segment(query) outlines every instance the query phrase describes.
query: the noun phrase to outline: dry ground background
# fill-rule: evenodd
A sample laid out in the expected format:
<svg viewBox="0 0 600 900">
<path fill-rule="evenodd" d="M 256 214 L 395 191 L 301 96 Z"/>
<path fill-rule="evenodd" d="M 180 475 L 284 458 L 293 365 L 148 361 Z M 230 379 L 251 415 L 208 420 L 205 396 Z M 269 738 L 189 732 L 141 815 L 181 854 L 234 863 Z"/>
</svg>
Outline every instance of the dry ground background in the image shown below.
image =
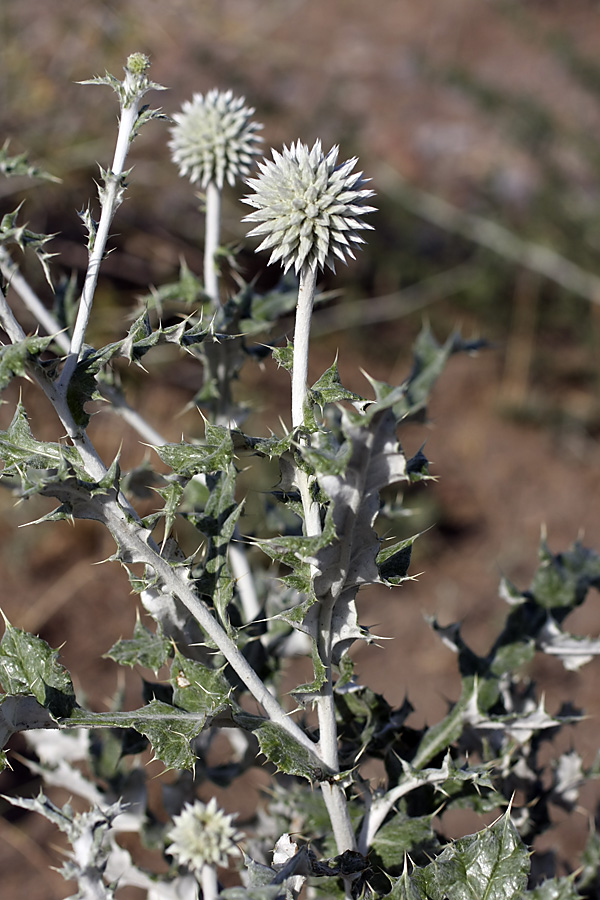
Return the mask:
<svg viewBox="0 0 600 900">
<path fill-rule="evenodd" d="M 339 348 L 342 380 L 361 390 L 360 366 L 388 382 L 406 373 L 412 340 L 425 314 L 440 338 L 456 326 L 489 338 L 493 346 L 476 358 L 454 358 L 435 392 L 426 429 L 406 436 L 409 451 L 423 442 L 439 481 L 415 498 L 420 526 L 432 526 L 416 550 L 413 571 L 421 576 L 394 594 L 376 589 L 361 597 L 364 620 L 395 640 L 381 649 L 360 647 L 355 655 L 360 678 L 399 703 L 407 692 L 420 720 L 435 721 L 458 690 L 451 653 L 429 632 L 422 615 L 435 614 L 444 623 L 462 619 L 465 635 L 480 652 L 488 646 L 505 612 L 496 591 L 501 572 L 525 588 L 534 569 L 541 526 L 545 524 L 553 551 L 564 549 L 582 532 L 587 545 L 600 549 L 599 293 L 592 277 L 580 296 L 461 235 L 459 214 L 448 231 L 407 210 L 406 183 L 440 196 L 459 209 L 502 223 L 523 238 L 542 242 L 593 275 L 598 274 L 600 137 L 600 7 L 584 0 L 511 3 L 456 0 L 219 0 L 19 1 L 0 3 L 0 135 L 65 180 L 61 186 L 0 185 L 3 213 L 25 197 L 28 220 L 36 230 L 62 232 L 54 243 L 63 272 L 81 275 L 86 260 L 77 210 L 92 196 L 95 161 L 108 164 L 114 139 L 115 104 L 106 89 L 81 87 L 74 83 L 106 69 L 117 74 L 133 49 L 150 53 L 154 79 L 171 88 L 157 100 L 171 113 L 193 93 L 217 86 L 245 94 L 264 123 L 265 147 L 320 137 L 326 147 L 339 141 L 344 157 L 357 153 L 378 194 L 377 232 L 357 263 L 324 286 L 343 288 L 344 296 L 315 320 L 315 378 Z M 100 708 L 118 688 L 114 666 L 99 657 L 132 627 L 135 606 L 121 571 L 89 565 L 111 554 L 110 542 L 90 525 L 14 529 L 34 516 L 0 493 L 0 604 L 13 624 L 38 632 L 62 653 L 82 692 Z M 135 294 L 175 277 L 181 254 L 199 273 L 201 228 L 193 194 L 168 161 L 165 127 L 153 122 L 134 145 L 131 195 L 118 214 L 114 253 L 107 262 L 92 338 L 98 341 L 116 333 Z M 56 863 L 55 838 L 36 817 L 7 814 L 0 828 L 1 897 L 58 900 L 69 892 L 47 865 Z M 183 422 L 172 415 L 193 395 L 196 375 L 185 365 L 173 364 L 134 386 L 141 411 L 171 439 L 178 440 Z M 578 675 L 564 673 L 547 662 L 534 672 L 547 687 L 551 712 L 568 697 L 591 713 L 578 740 L 587 763 L 595 756 L 600 736 L 597 662 Z M 271 366 L 240 386 L 258 399 L 269 422 L 285 409 L 287 385 Z M 109 459 L 123 438 L 126 459 L 143 458 L 136 439 L 106 414 L 94 422 L 95 440 Z M 576 827 L 550 836 L 571 863 L 585 838 L 588 820 L 583 811 Z M 600 615 L 595 596 L 572 624 L 573 631 L 599 633 Z M 244 235 L 233 196 L 226 207 L 225 239 L 236 241 Z M 0 777 L 3 793 L 32 788 L 16 763 L 14 773 Z M 38 404 L 32 425 L 37 434 L 44 434 L 44 408 Z M 371 324 L 351 313 L 359 299 Z M 12 411 L 9 403 L 0 409 L 3 423 Z"/>
</svg>

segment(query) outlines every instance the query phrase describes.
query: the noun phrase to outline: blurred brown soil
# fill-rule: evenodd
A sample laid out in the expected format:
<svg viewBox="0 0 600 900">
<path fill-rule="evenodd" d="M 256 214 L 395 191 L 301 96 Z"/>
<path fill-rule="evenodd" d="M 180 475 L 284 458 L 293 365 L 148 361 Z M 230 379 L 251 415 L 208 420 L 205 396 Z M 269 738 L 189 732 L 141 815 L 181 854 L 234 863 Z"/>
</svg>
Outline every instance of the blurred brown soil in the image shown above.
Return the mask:
<svg viewBox="0 0 600 900">
<path fill-rule="evenodd" d="M 499 4 L 467 0 L 377 0 L 376 7 L 353 0 L 277 0 L 231 0 L 104 3 L 24 0 L 0 12 L 10 42 L 0 72 L 0 99 L 6 100 L 2 125 L 55 171 L 76 170 L 64 189 L 87 196 L 90 159 L 106 159 L 112 141 L 114 112 L 104 96 L 84 104 L 74 81 L 108 69 L 117 73 L 126 54 L 137 48 L 152 53 L 155 78 L 173 88 L 161 101 L 170 112 L 194 91 L 221 85 L 245 92 L 266 122 L 267 145 L 321 136 L 326 146 L 340 140 L 361 153 L 361 167 L 385 159 L 405 176 L 458 201 L 469 196 L 470 187 L 498 172 L 525 197 L 538 176 L 530 158 L 514 150 L 501 126 L 481 117 L 456 89 L 423 78 L 420 62 L 425 55 L 429 66 L 465 65 L 504 89 L 529 92 L 569 123 L 584 120 L 598 134 L 600 106 L 571 84 L 537 38 L 518 36 Z M 361 619 L 388 642 L 354 651 L 358 677 L 397 704 L 407 695 L 416 709 L 414 725 L 435 722 L 460 689 L 453 656 L 427 626 L 423 615 L 435 615 L 442 624 L 462 620 L 464 638 L 480 653 L 488 647 L 507 610 L 496 593 L 501 573 L 524 589 L 533 573 L 542 525 L 554 552 L 565 549 L 582 533 L 585 544 L 600 549 L 600 450 L 587 413 L 595 406 L 594 386 L 574 387 L 557 376 L 540 396 L 529 368 L 520 381 L 521 418 L 507 415 L 506 400 L 515 381 L 504 351 L 512 334 L 496 330 L 495 347 L 474 358 L 454 357 L 433 394 L 429 425 L 402 438 L 411 453 L 423 443 L 438 481 L 417 494 L 417 521 L 429 531 L 416 546 L 412 570 L 418 577 L 397 590 L 369 589 L 360 596 Z M 0 605 L 13 624 L 38 632 L 60 651 L 81 695 L 96 708 L 105 708 L 120 685 L 114 664 L 100 658 L 119 637 L 130 634 L 136 611 L 125 574 L 115 564 L 91 565 L 112 555 L 111 540 L 91 522 L 14 528 L 48 511 L 33 502 L 14 508 L 8 494 L 0 492 Z M 124 252 L 112 272 L 127 271 L 129 286 L 172 277 L 180 252 L 197 264 L 192 241 L 179 226 L 169 235 L 173 221 L 193 222 L 196 215 L 187 187 L 169 171 L 164 148 L 140 138 L 131 200 L 123 208 Z M 59 900 L 68 893 L 60 877 L 46 869 L 49 861 L 56 865 L 59 837 L 37 816 L 8 814 L 0 826 L 0 864 L 3 898 L 27 895 L 30 900 Z M 419 324 L 414 318 L 339 333 L 316 343 L 312 374 L 317 378 L 339 347 L 341 378 L 348 387 L 366 390 L 358 367 L 391 382 L 407 373 L 409 342 Z M 572 737 L 589 765 L 599 745 L 598 661 L 577 675 L 546 661 L 533 672 L 547 691 L 550 713 L 565 699 L 583 707 L 589 716 Z M 166 384 L 138 390 L 140 410 L 171 440 L 179 439 L 184 422 L 199 430 L 199 423 L 172 417 L 193 394 L 188 369 L 165 370 Z M 527 4 L 541 30 L 561 28 L 591 55 L 598 51 L 597 8 L 584 1 Z M 118 420 L 105 413 L 93 422 L 94 438 L 106 459 L 111 459 L 123 438 L 123 463 L 144 458 L 136 439 Z M 253 375 L 243 388 L 258 397 L 268 423 L 287 407 L 286 377 L 267 366 L 262 376 Z M 539 346 L 535 328 L 523 352 L 547 353 L 555 368 L 584 366 L 589 350 L 572 344 Z M 429 315 L 440 338 L 459 320 L 477 329 L 473 319 L 444 300 Z M 572 860 L 585 838 L 588 818 L 581 812 L 579 825 L 550 836 Z M 600 632 L 600 615 L 596 596 L 566 624 L 579 634 Z M 71 222 L 59 247 L 66 255 L 65 265 L 83 266 L 80 235 Z M 26 384 L 24 398 L 33 404 L 32 426 L 36 436 L 52 435 L 42 404 Z M 117 286 L 106 292 L 105 317 L 122 315 Z M 25 776 L 15 762 L 15 774 L 2 775 L 2 793 L 10 793 Z M 2 428 L 9 420 L 18 391 L 11 387 L 0 410 Z M 128 697 L 135 703 L 136 679 L 127 678 Z M 227 225 L 233 235 L 242 235 L 232 215 Z M 38 124 L 43 110 L 60 110 Z M 489 301 L 505 305 L 515 299 L 504 296 Z M 374 279 L 383 293 L 396 288 Z M 343 277 L 352 290 L 352 269 Z"/>
</svg>

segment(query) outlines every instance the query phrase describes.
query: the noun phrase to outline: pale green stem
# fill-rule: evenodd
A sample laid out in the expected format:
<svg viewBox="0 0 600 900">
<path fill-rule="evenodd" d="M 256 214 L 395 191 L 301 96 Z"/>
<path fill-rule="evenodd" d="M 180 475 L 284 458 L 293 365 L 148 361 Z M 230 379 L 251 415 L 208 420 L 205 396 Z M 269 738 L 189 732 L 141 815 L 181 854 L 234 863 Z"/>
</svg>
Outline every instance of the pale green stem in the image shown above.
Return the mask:
<svg viewBox="0 0 600 900">
<path fill-rule="evenodd" d="M 304 406 L 306 402 L 311 321 L 316 283 L 316 269 L 305 266 L 301 271 L 295 324 L 292 381 L 292 424 L 294 431 L 302 427 L 304 420 Z M 327 672 L 327 679 L 316 702 L 320 737 L 318 746 L 319 754 L 328 767 L 335 772 L 339 772 L 337 730 L 333 692 L 331 653 L 331 622 L 332 608 L 329 604 L 322 607 L 321 618 L 325 627 L 320 627 L 319 651 Z M 321 786 L 339 853 L 356 848 L 356 842 L 343 789 L 340 785 L 322 782 Z M 299 467 L 296 472 L 296 479 L 302 499 L 305 522 L 305 535 L 316 536 L 322 533 L 319 504 L 312 499 L 309 478 Z"/>
<path fill-rule="evenodd" d="M 205 246 L 204 253 L 204 288 L 206 293 L 211 299 L 215 308 L 219 305 L 219 272 L 217 260 L 217 254 L 219 246 L 220 236 L 221 202 L 221 189 L 211 180 L 207 185 L 206 192 Z"/>
<path fill-rule="evenodd" d="M 61 390 L 65 391 L 76 367 L 82 349 L 91 312 L 101 263 L 104 257 L 110 226 L 119 203 L 119 193 L 123 189 L 122 180 L 125 171 L 124 167 L 131 139 L 138 116 L 141 99 L 141 94 L 133 95 L 128 105 L 122 104 L 117 141 L 111 170 L 107 173 L 103 191 L 101 215 L 89 256 L 88 265 L 69 352 L 58 383 Z M 130 87 L 135 77 L 126 70 L 124 88 Z"/>
</svg>

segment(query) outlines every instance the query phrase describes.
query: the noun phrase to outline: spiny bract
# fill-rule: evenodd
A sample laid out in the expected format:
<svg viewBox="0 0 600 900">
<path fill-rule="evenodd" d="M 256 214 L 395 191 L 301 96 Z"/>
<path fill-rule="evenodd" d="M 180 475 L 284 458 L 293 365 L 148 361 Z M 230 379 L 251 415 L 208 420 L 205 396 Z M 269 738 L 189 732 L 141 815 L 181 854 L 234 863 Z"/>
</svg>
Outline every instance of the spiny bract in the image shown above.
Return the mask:
<svg viewBox="0 0 600 900">
<path fill-rule="evenodd" d="M 363 202 L 374 195 L 374 191 L 367 189 L 361 172 L 353 173 L 357 157 L 336 166 L 339 149 L 336 145 L 325 155 L 318 139 L 311 150 L 299 141 L 288 148 L 284 146 L 282 153 L 272 150 L 273 159 L 259 162 L 260 176 L 246 181 L 254 192 L 242 201 L 257 208 L 243 220 L 260 223 L 249 232 L 249 236 L 264 235 L 264 240 L 256 250 L 273 249 L 268 263 L 280 262 L 286 272 L 293 264 L 296 274 L 306 265 L 313 270 L 318 266 L 322 269 L 326 265 L 335 271 L 335 256 L 345 263 L 348 257 L 355 258 L 352 247 L 365 243 L 357 231 L 372 228 L 359 217 L 376 210 Z"/>
<path fill-rule="evenodd" d="M 251 120 L 255 108 L 245 106 L 245 98 L 233 96 L 231 91 L 223 92 L 213 89 L 205 95 L 198 93 L 193 95 L 193 100 L 184 102 L 181 112 L 172 115 L 175 124 L 171 130 L 172 138 L 169 145 L 173 162 L 178 165 L 180 176 L 188 176 L 193 183 L 200 183 L 204 189 L 211 181 L 222 189 L 225 177 L 232 186 L 236 178 L 248 175 L 261 138 L 255 133 L 263 127 L 260 123 Z"/>
</svg>

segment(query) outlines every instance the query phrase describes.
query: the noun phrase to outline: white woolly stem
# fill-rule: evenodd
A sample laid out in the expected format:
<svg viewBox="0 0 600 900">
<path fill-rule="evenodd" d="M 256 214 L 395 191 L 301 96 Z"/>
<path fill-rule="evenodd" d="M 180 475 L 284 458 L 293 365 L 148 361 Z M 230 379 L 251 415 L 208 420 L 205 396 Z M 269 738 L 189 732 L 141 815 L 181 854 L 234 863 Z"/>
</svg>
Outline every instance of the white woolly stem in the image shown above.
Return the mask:
<svg viewBox="0 0 600 900">
<path fill-rule="evenodd" d="M 221 191 L 214 181 L 209 181 L 206 190 L 206 211 L 205 234 L 204 265 L 204 286 L 206 294 L 210 297 L 216 307 L 219 303 L 219 270 L 217 262 L 217 255 L 220 239 L 221 197 Z"/>
<path fill-rule="evenodd" d="M 228 548 L 228 557 L 232 572 L 236 582 L 236 586 L 239 596 L 244 616 L 244 622 L 249 623 L 256 619 L 261 609 L 256 590 L 254 578 L 243 545 L 239 542 L 240 536 L 236 525 L 236 530 Z"/>
<path fill-rule="evenodd" d="M 201 876 L 202 896 L 203 900 L 216 900 L 219 894 L 217 876 L 214 865 L 203 864 L 201 872 Z"/>
<path fill-rule="evenodd" d="M 123 86 L 123 91 L 129 102 L 122 101 L 117 141 L 111 170 L 107 173 L 101 197 L 102 208 L 100 218 L 89 256 L 88 265 L 69 352 L 58 383 L 61 389 L 65 391 L 76 367 L 83 345 L 90 316 L 101 263 L 104 257 L 111 224 L 120 201 L 119 195 L 123 188 L 124 166 L 137 119 L 142 96 L 140 92 L 132 94 L 132 90 L 136 77 L 126 70 Z"/>
<path fill-rule="evenodd" d="M 310 329 L 316 283 L 316 270 L 305 265 L 301 270 L 297 305 L 294 336 L 294 348 L 292 382 L 292 426 L 294 430 L 302 426 L 304 419 L 303 409 L 307 394 L 308 363 L 309 353 Z"/>
<path fill-rule="evenodd" d="M 311 321 L 316 283 L 316 270 L 305 265 L 301 271 L 295 324 L 292 381 L 292 425 L 294 430 L 302 427 L 304 420 L 304 407 L 307 395 L 308 365 Z M 327 672 L 327 678 L 316 701 L 320 738 L 318 746 L 319 755 L 330 769 L 339 772 L 337 728 L 335 717 L 331 660 L 331 606 L 323 605 L 320 618 L 324 620 L 321 629 L 319 651 Z M 339 784 L 323 782 L 321 788 L 328 811 L 339 854 L 356 848 L 356 841 L 343 788 Z M 301 494 L 305 521 L 305 535 L 316 536 L 322 532 L 319 505 L 312 499 L 309 480 L 305 472 L 298 467 L 295 478 Z"/>
</svg>

